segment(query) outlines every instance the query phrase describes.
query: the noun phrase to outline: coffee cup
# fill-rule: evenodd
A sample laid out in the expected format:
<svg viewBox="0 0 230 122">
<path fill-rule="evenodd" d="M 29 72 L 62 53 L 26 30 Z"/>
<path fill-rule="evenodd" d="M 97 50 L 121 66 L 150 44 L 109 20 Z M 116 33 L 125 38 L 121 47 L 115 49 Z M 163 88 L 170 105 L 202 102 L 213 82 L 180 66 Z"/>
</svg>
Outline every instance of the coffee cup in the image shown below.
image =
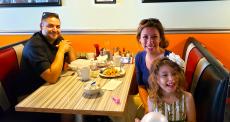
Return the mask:
<svg viewBox="0 0 230 122">
<path fill-rule="evenodd" d="M 119 67 L 121 64 L 121 56 L 120 55 L 117 55 L 113 56 L 113 62 L 115 66 Z"/>
<path fill-rule="evenodd" d="M 79 72 L 78 73 L 81 78 L 82 81 L 88 81 L 90 78 L 90 70 L 89 66 L 86 66 L 79 68 Z"/>
</svg>

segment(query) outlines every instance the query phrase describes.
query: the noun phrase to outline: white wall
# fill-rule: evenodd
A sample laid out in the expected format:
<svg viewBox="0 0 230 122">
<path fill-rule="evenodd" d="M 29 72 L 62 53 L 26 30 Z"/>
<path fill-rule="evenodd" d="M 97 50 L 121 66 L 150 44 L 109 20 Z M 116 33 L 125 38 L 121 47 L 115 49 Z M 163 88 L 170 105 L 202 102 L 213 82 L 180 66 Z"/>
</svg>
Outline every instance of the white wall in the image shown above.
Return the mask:
<svg viewBox="0 0 230 122">
<path fill-rule="evenodd" d="M 59 13 L 61 17 L 62 25 L 62 30 L 80 30 L 115 29 L 136 29 L 137 26 L 140 20 L 143 18 L 155 17 L 160 19 L 166 29 L 184 29 L 191 28 L 195 29 L 199 28 L 204 29 L 230 29 L 230 0 L 220 1 L 187 2 L 178 2 L 156 3 L 142 3 L 141 0 L 117 0 L 117 4 L 95 4 L 93 0 L 62 0 L 63 4 L 62 6 L 54 7 L 0 7 L 0 32 L 13 32 L 30 31 L 34 31 L 39 30 L 39 24 L 42 12 L 45 11 L 50 11 Z"/>
</svg>

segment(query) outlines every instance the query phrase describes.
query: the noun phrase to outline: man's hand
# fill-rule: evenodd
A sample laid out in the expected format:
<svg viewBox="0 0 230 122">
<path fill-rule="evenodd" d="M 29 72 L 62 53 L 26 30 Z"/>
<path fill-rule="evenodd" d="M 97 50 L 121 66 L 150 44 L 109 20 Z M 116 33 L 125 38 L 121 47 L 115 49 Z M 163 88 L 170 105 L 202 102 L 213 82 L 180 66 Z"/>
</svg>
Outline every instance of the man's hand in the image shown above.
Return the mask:
<svg viewBox="0 0 230 122">
<path fill-rule="evenodd" d="M 60 41 L 61 42 L 57 45 L 56 46 L 60 49 L 58 50 L 63 50 L 64 52 L 65 53 L 70 51 L 72 47 L 71 42 L 72 41 L 67 40 L 64 40 Z"/>
<path fill-rule="evenodd" d="M 69 63 L 72 61 L 76 60 L 76 55 L 75 51 L 72 46 L 72 42 L 68 40 L 63 40 L 57 45 L 55 46 L 59 48 L 59 50 L 60 50 L 64 52 L 64 53 L 68 52 L 69 56 L 67 60 L 65 60 Z"/>
</svg>

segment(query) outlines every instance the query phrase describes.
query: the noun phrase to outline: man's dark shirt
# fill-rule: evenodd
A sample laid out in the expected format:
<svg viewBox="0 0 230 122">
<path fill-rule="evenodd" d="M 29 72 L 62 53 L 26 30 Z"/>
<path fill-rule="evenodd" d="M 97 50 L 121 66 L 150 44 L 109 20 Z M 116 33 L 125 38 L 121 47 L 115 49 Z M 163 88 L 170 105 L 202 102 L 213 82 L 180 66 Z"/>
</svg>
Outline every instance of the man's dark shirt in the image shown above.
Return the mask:
<svg viewBox="0 0 230 122">
<path fill-rule="evenodd" d="M 23 51 L 20 69 L 22 74 L 21 75 L 23 80 L 19 83 L 19 88 L 18 90 L 19 94 L 26 94 L 31 92 L 35 90 L 40 86 L 46 82 L 45 80 L 40 77 L 41 73 L 48 69 L 51 65 L 54 60 L 58 49 L 56 46 L 63 38 L 61 37 L 59 38 L 52 44 L 49 43 L 42 34 L 41 32 L 36 32 L 28 41 L 25 45 Z M 27 90 L 23 91 L 20 89 L 26 89 Z M 19 89 L 21 88 L 20 87 L 24 87 L 23 88 Z"/>
</svg>

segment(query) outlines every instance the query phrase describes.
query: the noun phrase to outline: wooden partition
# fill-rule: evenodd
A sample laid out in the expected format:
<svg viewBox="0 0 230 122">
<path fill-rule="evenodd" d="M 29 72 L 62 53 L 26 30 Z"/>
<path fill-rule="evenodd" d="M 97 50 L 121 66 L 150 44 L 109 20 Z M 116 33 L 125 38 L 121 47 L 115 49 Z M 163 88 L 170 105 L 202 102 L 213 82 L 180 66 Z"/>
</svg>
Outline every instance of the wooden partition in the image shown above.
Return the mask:
<svg viewBox="0 0 230 122">
<path fill-rule="evenodd" d="M 124 48 L 134 53 L 134 55 L 137 51 L 142 50 L 142 49 L 140 45 L 136 40 L 135 34 L 65 34 L 64 37 L 65 39 L 72 40 L 74 48 L 79 52 L 91 52 L 95 51 L 94 44 L 99 44 L 101 48 L 102 47 L 105 47 L 111 50 L 115 47 L 120 47 L 121 51 Z M 166 34 L 166 37 L 169 41 L 170 45 L 169 45 L 168 49 L 182 56 L 183 53 L 182 53 L 186 39 L 191 36 L 195 37 L 197 40 L 201 41 L 212 54 L 219 60 L 223 63 L 226 68 L 230 70 L 230 56 L 228 56 L 228 52 L 230 52 L 230 34 L 225 33 L 219 34 L 221 33 L 215 34 L 177 34 L 173 33 L 175 34 Z M 29 38 L 32 35 L 0 35 L 0 47 L 3 46 L 24 40 Z"/>
</svg>

